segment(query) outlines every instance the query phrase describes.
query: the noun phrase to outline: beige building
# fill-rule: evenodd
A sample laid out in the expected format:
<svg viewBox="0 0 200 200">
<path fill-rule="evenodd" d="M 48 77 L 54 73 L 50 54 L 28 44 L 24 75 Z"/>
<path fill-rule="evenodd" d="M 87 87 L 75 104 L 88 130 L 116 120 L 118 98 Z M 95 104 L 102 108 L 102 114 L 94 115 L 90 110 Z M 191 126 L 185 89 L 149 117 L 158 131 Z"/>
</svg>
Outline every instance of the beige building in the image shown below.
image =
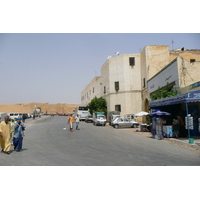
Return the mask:
<svg viewBox="0 0 200 200">
<path fill-rule="evenodd" d="M 196 85 L 192 85 L 195 83 L 200 81 L 200 76 L 199 78 L 200 72 L 200 61 L 192 62 L 192 63 L 188 61 L 181 57 L 177 57 L 161 70 L 150 79 L 148 81 L 148 92 L 149 96 L 148 99 L 150 99 L 150 95 L 159 90 L 163 88 L 164 88 L 168 83 L 170 88 L 174 87 L 180 93 L 178 94 L 182 94 L 200 89 L 200 87 L 196 87 Z"/>
<path fill-rule="evenodd" d="M 200 50 L 188 50 L 183 48 L 177 49 L 170 51 L 168 45 L 161 45 L 157 46 L 148 46 L 144 47 L 141 53 L 141 69 L 142 89 L 142 110 L 149 112 L 149 100 L 150 102 L 147 86 L 147 81 L 149 80 L 156 74 L 166 66 L 177 57 L 181 57 L 185 59 L 185 63 L 187 62 L 192 64 L 193 66 L 197 64 L 197 66 L 200 59 Z M 186 84 L 183 79 L 181 84 L 185 84 L 186 87 Z M 189 67 L 188 70 L 193 69 L 187 65 Z M 185 70 L 186 74 L 187 70 Z M 181 77 L 184 78 L 185 76 Z"/>
<path fill-rule="evenodd" d="M 182 75 L 181 86 L 191 84 L 192 79 L 190 80 L 189 76 L 186 76 L 187 73 L 193 69 L 192 66 L 196 66 L 200 60 L 200 50 L 186 50 L 182 48 L 171 51 L 170 50 L 168 45 L 155 45 L 151 46 L 145 46 L 141 52 L 142 53 L 130 54 L 123 54 L 108 58 L 104 64 L 101 68 L 101 77 L 95 77 L 81 93 L 81 104 L 86 105 L 96 96 L 105 98 L 107 102 L 107 110 L 110 111 L 120 110 L 123 117 L 126 114 L 135 114 L 141 111 L 145 111 L 149 112 L 149 101 L 150 101 L 148 88 L 147 85 L 147 81 L 149 80 L 156 74 L 163 69 L 172 61 L 176 58 L 179 57 L 185 58 L 181 62 L 187 66 L 182 72 L 183 76 Z M 194 77 L 194 83 L 198 78 L 199 70 L 197 74 L 193 71 L 192 73 Z"/>
<path fill-rule="evenodd" d="M 147 81 L 163 68 L 169 63 L 169 46 L 167 45 L 161 45 L 157 46 L 153 45 L 155 46 L 145 46 L 142 51 L 141 54 L 141 80 L 142 86 L 141 84 L 142 92 L 142 106 L 141 110 L 148 112 L 149 112 L 149 105 L 148 107 L 149 102 L 147 85 Z"/>
</svg>

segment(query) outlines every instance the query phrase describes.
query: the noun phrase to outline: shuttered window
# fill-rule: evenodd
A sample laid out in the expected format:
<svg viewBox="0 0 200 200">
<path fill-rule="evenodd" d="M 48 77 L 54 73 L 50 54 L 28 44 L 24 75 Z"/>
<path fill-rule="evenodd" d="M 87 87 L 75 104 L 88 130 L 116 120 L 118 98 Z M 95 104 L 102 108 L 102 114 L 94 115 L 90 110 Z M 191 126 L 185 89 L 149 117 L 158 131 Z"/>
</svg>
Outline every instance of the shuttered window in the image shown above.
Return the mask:
<svg viewBox="0 0 200 200">
<path fill-rule="evenodd" d="M 119 82 L 115 82 L 115 90 L 119 90 Z"/>
<path fill-rule="evenodd" d="M 121 105 L 115 105 L 115 111 L 117 111 L 121 112 Z"/>
<path fill-rule="evenodd" d="M 129 64 L 130 66 L 134 66 L 135 64 L 135 57 L 129 57 Z"/>
</svg>

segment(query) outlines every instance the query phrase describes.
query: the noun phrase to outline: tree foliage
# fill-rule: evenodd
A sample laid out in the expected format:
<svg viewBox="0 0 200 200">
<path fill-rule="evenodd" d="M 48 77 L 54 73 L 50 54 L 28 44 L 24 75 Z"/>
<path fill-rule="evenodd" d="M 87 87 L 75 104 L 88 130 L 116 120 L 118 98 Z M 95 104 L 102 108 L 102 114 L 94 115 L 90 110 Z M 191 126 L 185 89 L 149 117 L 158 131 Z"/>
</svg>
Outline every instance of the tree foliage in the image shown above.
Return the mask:
<svg viewBox="0 0 200 200">
<path fill-rule="evenodd" d="M 92 116 L 93 112 L 97 111 L 98 112 L 105 112 L 106 115 L 107 109 L 107 104 L 105 99 L 101 97 L 100 98 L 94 97 L 96 98 L 93 98 L 89 104 L 87 105 L 87 109 L 88 108 L 90 113 L 91 113 Z"/>
<path fill-rule="evenodd" d="M 162 89 L 161 91 L 160 86 L 157 91 L 150 96 L 151 100 L 156 100 L 169 97 L 174 96 L 178 94 L 178 91 L 174 88 L 170 88 L 168 82 L 164 89 Z"/>
</svg>

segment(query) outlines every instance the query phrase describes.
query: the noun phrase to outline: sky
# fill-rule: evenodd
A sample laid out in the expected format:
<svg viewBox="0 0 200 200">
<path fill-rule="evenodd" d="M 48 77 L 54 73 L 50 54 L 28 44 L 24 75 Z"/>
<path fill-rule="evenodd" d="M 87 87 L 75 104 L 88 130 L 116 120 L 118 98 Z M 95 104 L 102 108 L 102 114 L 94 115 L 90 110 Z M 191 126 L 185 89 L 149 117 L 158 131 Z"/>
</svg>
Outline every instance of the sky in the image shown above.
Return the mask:
<svg viewBox="0 0 200 200">
<path fill-rule="evenodd" d="M 52 1 L 40 0 L 29 1 L 21 0 L 16 1 L 12 0 L 8 1 L 2 0 L 0 4 L 1 9 L 0 16 L 0 73 L 1 77 L 0 82 L 1 87 L 0 104 L 14 104 L 32 102 L 57 104 L 56 103 L 81 104 L 81 92 L 92 79 L 96 76 L 101 76 L 100 71 L 102 66 L 106 61 L 108 56 L 115 56 L 115 52 L 121 52 L 119 54 L 140 53 L 145 46 L 150 45 L 169 45 L 170 48 L 200 49 L 200 35 L 196 20 L 199 16 L 198 6 L 193 6 L 193 9 L 188 10 L 188 3 L 181 2 L 181 14 L 175 10 L 180 8 L 180 2 L 170 0 L 161 4 L 154 0 L 150 1 L 144 0 L 137 2 L 133 2 L 129 0 L 124 0 L 123 3 L 111 0 L 103 1 L 79 0 L 67 2 L 63 0 Z M 172 47 L 172 39 L 174 42 Z"/>
<path fill-rule="evenodd" d="M 101 66 L 106 62 L 108 56 L 115 56 L 115 52 L 119 51 L 120 54 L 137 53 L 141 52 L 144 47 L 148 45 L 169 45 L 170 50 L 183 47 L 186 49 L 200 49 L 200 33 L 111 33 L 0 33 L 0 63 L 1 77 L 0 81 L 1 89 L 1 93 L 0 104 L 10 104 L 32 102 L 44 103 L 47 102 L 53 104 L 59 103 L 76 104 L 81 104 L 81 92 L 90 81 L 96 76 L 100 75 Z M 174 42 L 172 45 L 172 39 Z"/>
</svg>

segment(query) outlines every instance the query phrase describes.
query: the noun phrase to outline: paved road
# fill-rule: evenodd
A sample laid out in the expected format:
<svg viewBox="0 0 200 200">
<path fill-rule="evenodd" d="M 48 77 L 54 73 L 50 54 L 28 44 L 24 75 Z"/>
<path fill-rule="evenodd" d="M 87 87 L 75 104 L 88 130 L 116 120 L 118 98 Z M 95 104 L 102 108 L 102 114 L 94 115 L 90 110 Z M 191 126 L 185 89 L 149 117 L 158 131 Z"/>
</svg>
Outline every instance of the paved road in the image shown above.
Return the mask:
<svg viewBox="0 0 200 200">
<path fill-rule="evenodd" d="M 81 122 L 81 130 L 75 130 L 71 133 L 68 129 L 64 131 L 63 128 L 67 126 L 66 122 L 68 117 L 56 116 L 53 117 L 48 117 L 37 120 L 33 123 L 28 119 L 26 123 L 27 127 L 24 140 L 23 151 L 19 152 L 12 151 L 11 155 L 0 154 L 0 165 L 3 166 L 165 166 L 193 166 L 200 165 L 200 154 L 196 152 L 162 141 L 149 138 L 121 129 L 115 129 L 111 127 L 94 126 L 90 123 Z"/>
</svg>

